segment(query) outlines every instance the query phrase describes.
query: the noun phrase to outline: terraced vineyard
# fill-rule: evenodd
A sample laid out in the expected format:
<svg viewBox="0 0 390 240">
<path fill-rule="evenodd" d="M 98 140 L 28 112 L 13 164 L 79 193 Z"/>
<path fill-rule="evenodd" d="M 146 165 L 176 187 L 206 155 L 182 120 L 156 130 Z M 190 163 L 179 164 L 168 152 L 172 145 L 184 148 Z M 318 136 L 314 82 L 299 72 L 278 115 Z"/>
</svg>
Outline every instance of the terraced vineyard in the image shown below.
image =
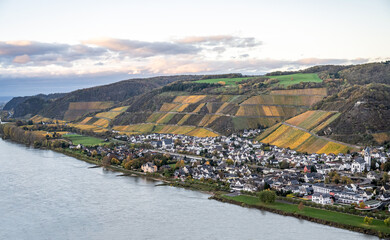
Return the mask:
<svg viewBox="0 0 390 240">
<path fill-rule="evenodd" d="M 284 148 L 289 148 L 300 152 L 317 153 L 319 154 L 324 153 L 328 154 L 333 152 L 334 154 L 351 152 L 357 150 L 355 147 L 328 139 L 317 135 L 315 133 L 324 128 L 339 116 L 339 113 L 335 112 L 317 111 L 308 111 L 286 121 L 286 124 L 282 123 L 277 124 L 263 132 L 257 139 L 262 142 Z"/>
<path fill-rule="evenodd" d="M 168 125 L 164 125 L 154 124 L 148 123 L 150 124 L 140 124 L 121 126 L 117 126 L 113 127 L 114 130 L 119 132 L 123 134 L 137 134 L 160 133 L 183 134 L 185 135 L 201 137 L 214 137 L 218 136 L 218 134 L 207 129 L 193 126 L 184 126 Z"/>
<path fill-rule="evenodd" d="M 319 111 L 308 111 L 304 113 L 290 119 L 285 122 L 287 123 L 311 131 L 315 132 L 316 133 L 326 127 L 340 115 L 341 114 L 337 112 Z"/>
<path fill-rule="evenodd" d="M 323 96 L 327 96 L 327 89 L 325 88 L 311 88 L 307 89 L 299 89 L 281 90 L 275 90 L 271 91 L 271 94 L 276 95 L 314 95 Z"/>
<path fill-rule="evenodd" d="M 153 113 L 146 118 L 146 123 L 180 125 L 189 125 L 199 127 L 207 127 L 224 134 L 230 134 L 228 132 L 252 128 L 268 127 L 304 112 L 314 104 L 321 100 L 326 94 L 326 88 L 309 89 L 279 90 L 273 91 L 271 95 L 261 95 L 253 96 L 248 99 L 245 95 L 189 95 L 175 96 L 171 102 L 164 102 L 158 112 Z"/>
<path fill-rule="evenodd" d="M 49 118 L 47 118 L 37 115 L 36 115 L 29 119 L 31 120 L 35 123 L 44 122 L 52 122 L 62 124 L 66 122 L 67 121 L 62 120 L 58 120 Z"/>
<path fill-rule="evenodd" d="M 109 129 L 110 122 L 123 112 L 127 110 L 127 106 L 123 107 L 118 107 L 110 110 L 106 112 L 101 112 L 92 117 L 86 117 L 81 121 L 78 123 L 73 124 L 69 124 L 70 126 L 83 130 L 88 130 L 96 132 L 104 132 L 109 130 L 108 127 Z"/>
<path fill-rule="evenodd" d="M 68 109 L 65 113 L 64 118 L 64 120 L 68 121 L 72 121 L 76 120 L 86 114 L 91 112 L 95 112 L 106 109 L 112 107 L 114 103 L 112 102 L 70 102 L 69 105 Z"/>
</svg>

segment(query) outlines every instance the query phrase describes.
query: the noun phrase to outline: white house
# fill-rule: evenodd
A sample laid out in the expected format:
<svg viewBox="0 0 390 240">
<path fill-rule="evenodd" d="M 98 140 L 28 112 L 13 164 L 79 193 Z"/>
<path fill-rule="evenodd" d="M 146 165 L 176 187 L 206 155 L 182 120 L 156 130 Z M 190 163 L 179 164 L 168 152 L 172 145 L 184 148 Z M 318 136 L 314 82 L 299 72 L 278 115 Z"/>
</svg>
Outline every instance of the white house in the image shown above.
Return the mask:
<svg viewBox="0 0 390 240">
<path fill-rule="evenodd" d="M 332 204 L 332 199 L 330 194 L 326 193 L 317 193 L 319 192 L 312 194 L 312 201 L 316 203 L 324 205 L 327 204 Z"/>
</svg>

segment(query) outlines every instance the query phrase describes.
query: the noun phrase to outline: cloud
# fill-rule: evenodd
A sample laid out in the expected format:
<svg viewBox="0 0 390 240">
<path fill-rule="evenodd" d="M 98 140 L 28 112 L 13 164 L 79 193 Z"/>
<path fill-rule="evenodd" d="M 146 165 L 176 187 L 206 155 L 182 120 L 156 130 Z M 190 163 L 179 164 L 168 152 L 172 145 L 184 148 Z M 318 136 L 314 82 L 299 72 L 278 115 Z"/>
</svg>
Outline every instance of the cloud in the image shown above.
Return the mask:
<svg viewBox="0 0 390 240">
<path fill-rule="evenodd" d="M 222 46 L 238 48 L 250 48 L 257 47 L 263 44 L 262 43 L 262 42 L 252 37 L 244 37 L 246 38 L 229 35 L 217 35 L 213 36 L 192 36 L 177 40 L 176 42 L 186 44 L 190 44 L 208 46 Z"/>
<path fill-rule="evenodd" d="M 17 56 L 13 59 L 13 63 L 17 63 L 22 64 L 26 63 L 30 61 L 30 57 L 28 55 L 24 54 L 25 55 Z"/>
<path fill-rule="evenodd" d="M 84 41 L 83 43 L 102 47 L 109 49 L 111 51 L 117 52 L 133 57 L 150 57 L 160 55 L 169 55 L 192 54 L 197 54 L 200 50 L 199 48 L 194 46 L 176 43 L 166 42 L 151 42 L 131 40 L 119 39 L 97 39 L 93 40 Z"/>
<path fill-rule="evenodd" d="M 102 39 L 85 41 L 78 44 L 49 43 L 29 41 L 0 42 L 0 79 L 11 78 L 62 78 L 83 77 L 90 78 L 102 76 L 152 76 L 170 74 L 212 74 L 217 73 L 240 72 L 244 74 L 261 74 L 272 71 L 281 70 L 296 70 L 320 64 L 353 64 L 369 62 L 366 58 L 348 59 L 336 59 L 308 58 L 292 60 L 265 58 L 259 58 L 256 49 L 263 44 L 256 39 L 225 35 L 217 36 L 190 37 L 168 42 L 153 42 L 119 39 Z"/>
<path fill-rule="evenodd" d="M 98 58 L 107 53 L 107 50 L 103 48 L 91 47 L 79 44 L 74 45 L 55 43 L 48 43 L 29 41 L 10 41 L 8 42 L 0 42 L 0 63 L 5 66 L 8 66 L 14 64 L 26 64 L 32 66 L 43 66 L 52 64 L 66 66 L 70 66 L 71 62 L 83 59 L 89 59 Z"/>
</svg>

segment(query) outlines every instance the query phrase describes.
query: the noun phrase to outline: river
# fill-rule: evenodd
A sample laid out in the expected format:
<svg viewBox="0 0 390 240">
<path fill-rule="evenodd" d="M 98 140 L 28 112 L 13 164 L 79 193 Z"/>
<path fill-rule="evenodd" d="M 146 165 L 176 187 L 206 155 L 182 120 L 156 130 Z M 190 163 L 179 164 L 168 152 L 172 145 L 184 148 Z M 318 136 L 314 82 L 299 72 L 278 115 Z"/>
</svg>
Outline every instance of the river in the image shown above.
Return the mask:
<svg viewBox="0 0 390 240">
<path fill-rule="evenodd" d="M 254 209 L 249 209 L 208 199 L 209 195 L 194 191 L 166 186 L 156 186 L 157 182 L 138 177 L 124 177 L 115 172 L 105 170 L 101 168 L 91 168 L 91 164 L 48 150 L 38 150 L 0 139 L 0 239 L 138 239 L 286 239 L 378 239 L 374 237 L 293 218 Z"/>
</svg>

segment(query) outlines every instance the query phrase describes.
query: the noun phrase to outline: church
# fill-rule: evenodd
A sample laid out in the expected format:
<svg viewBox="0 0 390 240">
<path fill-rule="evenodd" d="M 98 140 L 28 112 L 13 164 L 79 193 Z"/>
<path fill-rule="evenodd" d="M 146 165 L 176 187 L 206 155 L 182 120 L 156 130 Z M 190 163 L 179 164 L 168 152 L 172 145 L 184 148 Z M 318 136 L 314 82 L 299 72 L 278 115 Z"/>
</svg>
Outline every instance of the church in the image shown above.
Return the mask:
<svg viewBox="0 0 390 240">
<path fill-rule="evenodd" d="M 351 172 L 354 173 L 359 173 L 364 171 L 365 170 L 370 171 L 371 163 L 371 153 L 370 148 L 366 147 L 363 151 L 362 154 L 364 158 L 361 157 L 355 158 L 351 166 Z"/>
</svg>

